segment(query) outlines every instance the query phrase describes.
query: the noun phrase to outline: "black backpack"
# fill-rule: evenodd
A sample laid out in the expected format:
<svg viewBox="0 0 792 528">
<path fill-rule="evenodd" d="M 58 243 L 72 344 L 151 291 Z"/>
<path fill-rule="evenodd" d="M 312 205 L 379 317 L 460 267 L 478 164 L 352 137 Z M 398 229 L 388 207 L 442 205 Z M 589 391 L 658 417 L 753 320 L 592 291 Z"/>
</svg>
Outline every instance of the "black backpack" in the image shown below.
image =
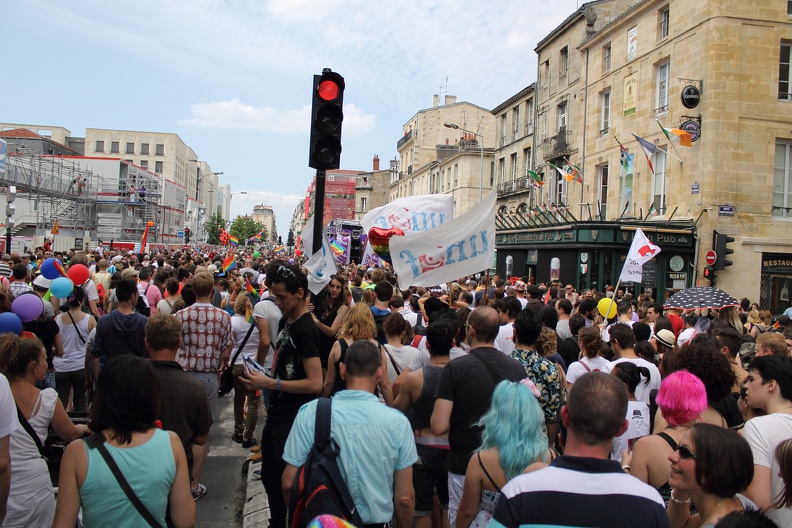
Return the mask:
<svg viewBox="0 0 792 528">
<path fill-rule="evenodd" d="M 317 516 L 327 514 L 336 516 L 356 526 L 363 526 L 362 520 L 342 476 L 336 460 L 340 453 L 340 448 L 330 435 L 331 415 L 331 398 L 320 398 L 317 405 L 314 443 L 303 466 L 299 468 L 294 480 L 292 496 L 289 507 L 290 528 L 301 528 L 306 526 Z"/>
<path fill-rule="evenodd" d="M 383 323 L 389 314 L 379 314 L 374 316 L 375 325 L 377 330 L 377 334 L 375 338 L 380 344 L 386 344 L 387 341 L 383 327 Z"/>
</svg>

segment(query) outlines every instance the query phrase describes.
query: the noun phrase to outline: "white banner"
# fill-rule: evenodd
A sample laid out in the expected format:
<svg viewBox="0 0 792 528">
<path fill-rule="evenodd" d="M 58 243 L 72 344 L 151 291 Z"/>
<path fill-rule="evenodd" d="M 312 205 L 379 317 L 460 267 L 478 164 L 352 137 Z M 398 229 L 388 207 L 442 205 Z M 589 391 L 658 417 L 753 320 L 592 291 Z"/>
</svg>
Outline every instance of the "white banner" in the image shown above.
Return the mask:
<svg viewBox="0 0 792 528">
<path fill-rule="evenodd" d="M 372 227 L 388 229 L 393 227 L 401 229 L 407 237 L 437 228 L 441 225 L 450 222 L 453 217 L 453 196 L 442 194 L 431 194 L 400 198 L 388 204 L 372 210 L 367 213 L 361 221 L 363 228 L 367 234 Z"/>
<path fill-rule="evenodd" d="M 490 268 L 493 262 L 495 251 L 495 216 L 496 194 L 494 190 L 477 205 L 463 215 L 431 230 L 409 236 L 395 236 L 390 239 L 390 250 L 394 270 L 398 276 L 399 287 L 403 290 L 412 285 L 419 286 L 432 286 L 442 284 Z"/>
<path fill-rule="evenodd" d="M 642 266 L 661 252 L 660 247 L 651 243 L 639 227 L 636 232 L 619 278 L 620 282 L 635 282 L 640 283 L 642 280 Z"/>
<path fill-rule="evenodd" d="M 312 215 L 305 224 L 301 233 L 301 240 L 303 247 L 303 253 L 308 259 L 313 255 L 313 243 L 314 221 L 314 215 Z"/>
<path fill-rule="evenodd" d="M 314 254 L 304 265 L 308 273 L 308 280 L 309 290 L 317 296 L 331 280 L 331 275 L 337 273 L 337 268 L 332 251 L 326 236 L 322 236 L 323 242 L 321 250 Z"/>
</svg>

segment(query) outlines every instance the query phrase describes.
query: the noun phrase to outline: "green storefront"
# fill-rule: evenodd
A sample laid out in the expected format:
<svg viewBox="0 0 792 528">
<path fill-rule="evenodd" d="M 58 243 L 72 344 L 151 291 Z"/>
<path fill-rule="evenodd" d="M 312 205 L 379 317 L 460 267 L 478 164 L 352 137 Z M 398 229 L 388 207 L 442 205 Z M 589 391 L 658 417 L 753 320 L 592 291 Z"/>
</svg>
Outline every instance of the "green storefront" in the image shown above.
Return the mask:
<svg viewBox="0 0 792 528">
<path fill-rule="evenodd" d="M 578 290 L 595 289 L 602 291 L 608 286 L 616 284 L 636 230 L 640 228 L 649 239 L 663 250 L 656 258 L 644 265 L 642 284 L 629 283 L 624 285 L 626 290 L 638 294 L 647 292 L 660 303 L 675 292 L 693 285 L 695 270 L 695 255 L 696 241 L 695 226 L 688 222 L 660 223 L 654 222 L 565 222 L 527 229 L 514 228 L 512 223 L 506 223 L 499 214 L 497 222 L 498 229 L 496 237 L 497 271 L 505 276 L 509 261 L 512 275 L 533 277 L 537 284 L 558 278 L 566 283 L 572 283 Z"/>
</svg>

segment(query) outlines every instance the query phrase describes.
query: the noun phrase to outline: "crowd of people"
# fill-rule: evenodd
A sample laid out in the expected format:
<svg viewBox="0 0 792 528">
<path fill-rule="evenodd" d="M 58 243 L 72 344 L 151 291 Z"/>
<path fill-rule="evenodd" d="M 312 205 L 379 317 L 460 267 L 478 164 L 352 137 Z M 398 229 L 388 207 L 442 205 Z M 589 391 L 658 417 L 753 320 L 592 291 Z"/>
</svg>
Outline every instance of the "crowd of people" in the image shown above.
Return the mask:
<svg viewBox="0 0 792 528">
<path fill-rule="evenodd" d="M 792 526 L 792 405 L 792 328 L 787 314 L 776 317 L 744 298 L 738 305 L 696 310 L 668 309 L 645 294 L 634 296 L 622 289 L 582 290 L 557 280 L 536 284 L 531 278 L 476 274 L 433 287 L 400 290 L 390 269 L 343 265 L 317 296 L 310 292 L 307 275 L 294 260 L 246 249 L 207 248 L 148 254 L 107 250 L 54 254 L 48 246 L 26 255 L 4 254 L 0 263 L 0 312 L 9 312 L 18 297 L 32 294 L 42 300 L 42 313 L 17 332 L 0 333 L 0 497 L 4 526 L 74 526 L 79 514 L 85 526 L 193 526 L 196 501 L 210 491 L 201 482 L 209 431 L 218 418 L 219 376 L 228 370 L 233 381 L 233 441 L 254 452 L 270 507 L 270 527 L 286 527 L 294 480 L 313 448 L 319 397 L 332 398 L 331 436 L 338 447 L 340 472 L 364 526 L 579 526 Z M 65 298 L 55 297 L 38 269 L 51 256 L 60 259 L 66 269 L 79 263 L 89 268 L 91 277 Z M 69 443 L 61 460 L 56 500 L 42 446 L 54 434 Z M 87 426 L 72 422 L 87 415 Z"/>
</svg>

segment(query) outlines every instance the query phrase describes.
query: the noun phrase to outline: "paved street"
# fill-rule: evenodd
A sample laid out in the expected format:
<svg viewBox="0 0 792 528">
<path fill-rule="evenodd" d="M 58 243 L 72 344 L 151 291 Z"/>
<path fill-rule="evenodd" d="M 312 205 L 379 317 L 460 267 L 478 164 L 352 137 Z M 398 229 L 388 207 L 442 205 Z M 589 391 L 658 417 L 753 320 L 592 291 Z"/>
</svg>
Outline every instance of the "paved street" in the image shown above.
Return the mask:
<svg viewBox="0 0 792 528">
<path fill-rule="evenodd" d="M 245 478 L 242 473 L 243 463 L 250 452 L 231 440 L 233 428 L 233 392 L 227 396 L 218 399 L 219 421 L 212 426 L 209 437 L 207 458 L 204 466 L 201 482 L 207 487 L 208 493 L 196 503 L 196 526 L 208 528 L 217 527 L 242 527 L 241 515 L 245 499 Z M 255 434 L 260 435 L 260 424 Z"/>
</svg>

